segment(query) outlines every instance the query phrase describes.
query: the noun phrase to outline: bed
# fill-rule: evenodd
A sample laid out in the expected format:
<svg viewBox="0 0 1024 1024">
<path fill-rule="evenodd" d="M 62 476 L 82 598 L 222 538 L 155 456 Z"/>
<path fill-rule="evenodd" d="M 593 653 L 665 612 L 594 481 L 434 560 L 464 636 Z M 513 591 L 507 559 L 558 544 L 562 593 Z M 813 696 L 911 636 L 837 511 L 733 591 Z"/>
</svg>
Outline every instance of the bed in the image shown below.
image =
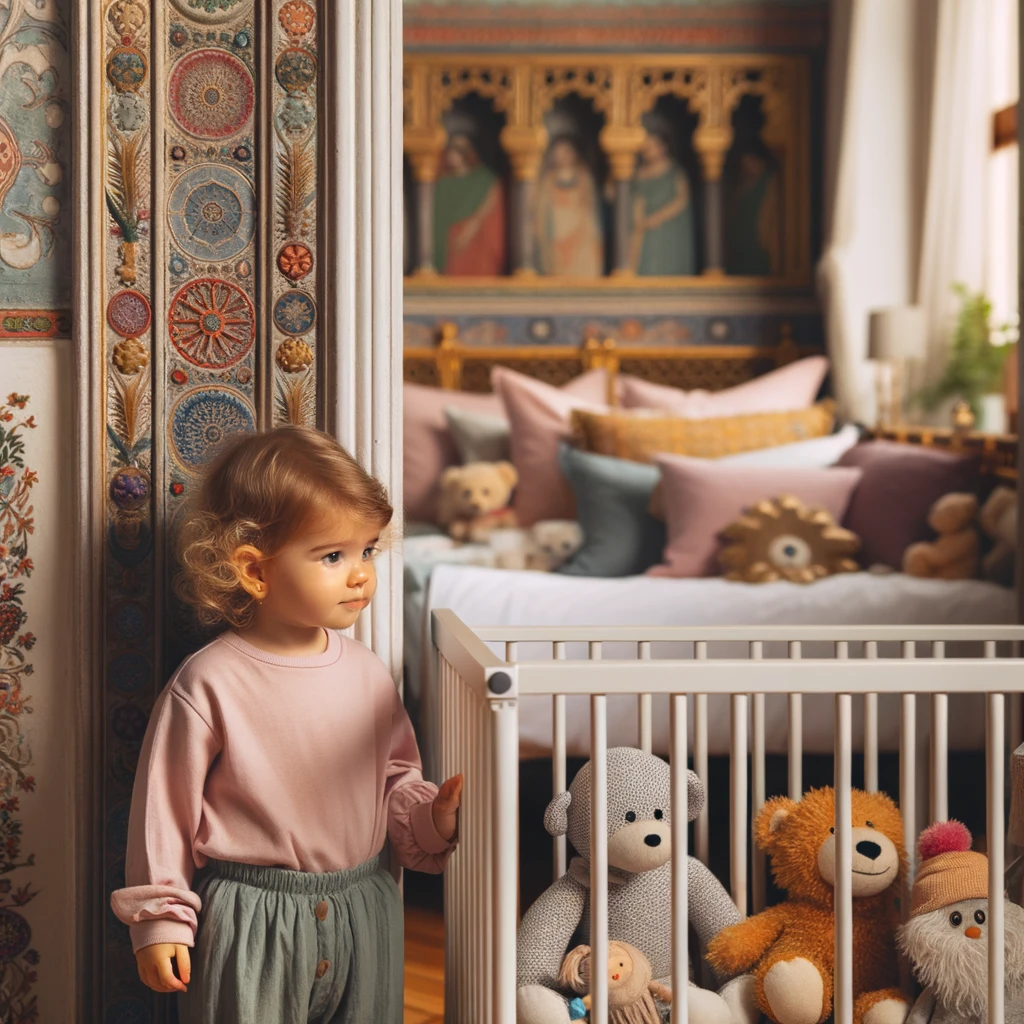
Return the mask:
<svg viewBox="0 0 1024 1024">
<path fill-rule="evenodd" d="M 610 579 L 494 569 L 490 550 L 472 545 L 454 549 L 432 528 L 414 530 L 404 539 L 406 700 L 418 728 L 428 770 L 435 770 L 437 696 L 429 630 L 432 611 L 449 608 L 470 626 L 749 625 L 921 625 L 1010 624 L 1017 620 L 1014 590 L 979 580 L 956 581 L 912 579 L 899 573 L 852 572 L 803 586 L 783 582 L 753 585 L 729 582 L 721 578 L 667 579 L 639 575 Z M 451 324 L 442 327 L 437 348 L 406 351 L 406 380 L 451 391 L 487 391 L 491 367 L 505 365 L 558 385 L 585 370 L 603 369 L 608 375 L 609 402 L 613 404 L 615 376 L 625 373 L 686 389 L 730 387 L 813 351 L 797 347 L 785 329 L 775 346 L 674 346 L 640 349 L 588 337 L 580 348 L 484 348 L 461 344 Z M 988 481 L 1015 483 L 1015 440 L 924 428 L 880 431 L 877 436 L 907 444 L 977 453 Z M 548 757 L 551 749 L 551 715 L 549 702 L 522 702 L 519 755 L 524 758 Z M 984 746 L 984 718 L 973 703 L 951 699 L 951 750 L 976 750 Z M 808 701 L 804 716 L 805 742 L 808 754 L 831 751 L 833 728 L 831 701 Z M 609 743 L 637 742 L 636 702 L 612 699 L 609 704 Z M 765 734 L 769 753 L 784 753 L 787 731 L 785 699 L 769 699 Z M 713 755 L 728 752 L 728 706 L 711 698 L 709 747 Z M 568 755 L 585 755 L 590 738 L 586 703 L 569 714 Z M 882 708 L 879 741 L 883 750 L 896 750 L 898 717 Z M 655 708 L 654 748 L 665 751 L 668 739 L 666 710 Z M 519 659 L 550 658 L 551 651 L 520 644 Z M 691 657 L 692 653 L 655 647 L 651 657 Z M 636 657 L 634 652 L 608 650 L 607 657 Z"/>
</svg>

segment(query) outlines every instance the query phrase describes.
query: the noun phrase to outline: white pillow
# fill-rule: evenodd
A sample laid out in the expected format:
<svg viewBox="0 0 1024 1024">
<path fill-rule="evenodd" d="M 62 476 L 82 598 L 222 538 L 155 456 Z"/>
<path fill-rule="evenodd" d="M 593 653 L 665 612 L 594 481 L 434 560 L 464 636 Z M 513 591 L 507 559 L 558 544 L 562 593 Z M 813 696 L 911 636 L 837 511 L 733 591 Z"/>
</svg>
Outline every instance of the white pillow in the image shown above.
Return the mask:
<svg viewBox="0 0 1024 1024">
<path fill-rule="evenodd" d="M 860 441 L 860 430 L 850 423 L 834 434 L 779 446 L 719 457 L 716 462 L 755 466 L 789 468 L 824 468 L 832 466 L 850 449 Z"/>
</svg>

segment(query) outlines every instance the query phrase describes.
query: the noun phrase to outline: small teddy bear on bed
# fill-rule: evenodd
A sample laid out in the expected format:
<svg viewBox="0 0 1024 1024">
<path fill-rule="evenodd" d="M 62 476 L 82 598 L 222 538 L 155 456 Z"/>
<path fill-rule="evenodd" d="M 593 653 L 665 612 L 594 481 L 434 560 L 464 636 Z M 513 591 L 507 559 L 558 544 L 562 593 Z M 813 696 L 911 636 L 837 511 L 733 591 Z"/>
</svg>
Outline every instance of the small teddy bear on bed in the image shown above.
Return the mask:
<svg viewBox="0 0 1024 1024">
<path fill-rule="evenodd" d="M 641 951 L 626 942 L 610 941 L 608 945 L 608 1024 L 661 1024 L 661 1017 L 655 999 L 666 1005 L 671 1003 L 672 993 L 669 987 L 652 979 L 651 964 Z M 583 996 L 570 1002 L 570 1019 L 575 1020 L 582 1019 L 591 1008 L 591 996 L 587 994 L 592 988 L 592 964 L 591 947 L 580 944 L 565 956 L 559 976 L 560 985 Z"/>
<path fill-rule="evenodd" d="M 959 821 L 944 821 L 923 830 L 917 846 L 921 863 L 913 886 L 909 921 L 897 932 L 898 946 L 911 960 L 915 974 L 924 987 L 905 1024 L 983 1024 L 987 1014 L 988 968 L 988 861 L 985 855 L 971 850 L 971 835 Z M 1004 898 L 1005 969 L 1005 1024 L 1020 1024 L 1024 1019 L 1024 909 Z"/>
<path fill-rule="evenodd" d="M 510 506 L 512 492 L 519 479 L 515 467 L 509 462 L 477 462 L 447 468 L 441 478 L 441 490 L 438 511 L 438 520 L 454 540 L 485 544 L 493 530 L 517 527 L 516 515 Z"/>
</svg>

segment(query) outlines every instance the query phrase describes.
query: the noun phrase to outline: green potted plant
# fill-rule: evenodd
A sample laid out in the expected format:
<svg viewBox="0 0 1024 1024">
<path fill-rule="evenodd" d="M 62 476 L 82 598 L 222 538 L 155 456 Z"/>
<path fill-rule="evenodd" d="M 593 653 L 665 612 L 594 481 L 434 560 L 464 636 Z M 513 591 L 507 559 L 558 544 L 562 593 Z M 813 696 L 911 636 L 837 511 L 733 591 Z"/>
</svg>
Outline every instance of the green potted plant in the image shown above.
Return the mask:
<svg viewBox="0 0 1024 1024">
<path fill-rule="evenodd" d="M 1005 401 L 1002 391 L 1005 362 L 1011 349 L 1012 329 L 1009 324 L 991 326 L 992 305 L 984 293 L 971 291 L 967 286 L 958 283 L 952 286 L 961 303 L 956 326 L 945 369 L 935 384 L 923 390 L 920 397 L 922 407 L 931 412 L 948 399 L 957 399 L 969 405 L 978 430 L 997 433 L 1005 431 Z"/>
</svg>

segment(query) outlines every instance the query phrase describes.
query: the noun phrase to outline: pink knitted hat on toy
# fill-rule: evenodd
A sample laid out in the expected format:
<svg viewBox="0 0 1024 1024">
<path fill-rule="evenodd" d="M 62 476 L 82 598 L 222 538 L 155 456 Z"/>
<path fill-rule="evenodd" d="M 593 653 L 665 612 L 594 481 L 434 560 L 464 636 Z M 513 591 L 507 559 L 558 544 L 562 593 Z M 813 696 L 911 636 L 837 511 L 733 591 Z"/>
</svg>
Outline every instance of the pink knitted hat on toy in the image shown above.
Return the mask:
<svg viewBox="0 0 1024 1024">
<path fill-rule="evenodd" d="M 968 899 L 985 899 L 988 895 L 988 863 L 986 855 L 971 851 L 971 836 L 965 825 L 958 821 L 952 820 L 933 824 L 921 833 L 918 843 L 918 854 L 921 863 L 913 885 L 910 913 L 911 917 L 927 913 Z"/>
</svg>

